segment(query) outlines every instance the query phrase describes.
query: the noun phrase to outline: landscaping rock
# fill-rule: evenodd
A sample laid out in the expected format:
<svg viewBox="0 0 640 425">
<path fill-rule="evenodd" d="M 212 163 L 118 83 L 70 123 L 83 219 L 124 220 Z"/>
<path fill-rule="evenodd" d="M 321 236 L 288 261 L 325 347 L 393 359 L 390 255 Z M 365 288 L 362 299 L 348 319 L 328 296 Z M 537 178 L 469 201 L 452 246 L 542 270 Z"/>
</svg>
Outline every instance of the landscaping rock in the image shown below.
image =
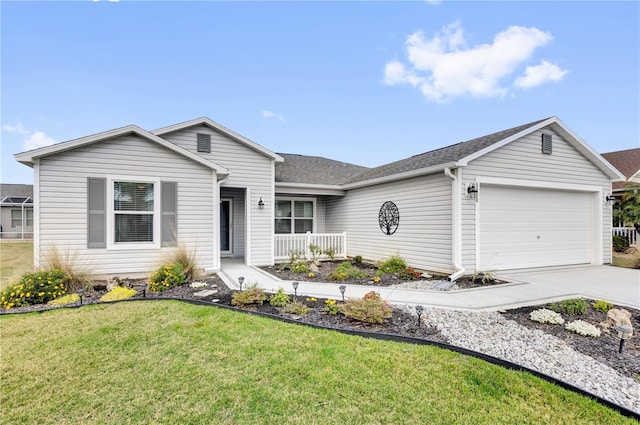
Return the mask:
<svg viewBox="0 0 640 425">
<path fill-rule="evenodd" d="M 319 271 L 319 267 L 315 263 L 311 263 L 309 266 L 309 271 L 314 273 L 318 273 Z"/>
<path fill-rule="evenodd" d="M 195 297 L 202 298 L 210 296 L 215 294 L 219 291 L 212 289 L 207 289 L 209 290 L 198 291 L 200 292 L 196 292 L 192 295 Z"/>
<path fill-rule="evenodd" d="M 106 287 L 107 291 L 110 291 L 114 289 L 115 287 L 120 286 L 121 286 L 121 281 L 119 277 L 115 276 L 112 277 L 108 279 Z"/>
<path fill-rule="evenodd" d="M 607 312 L 607 319 L 599 324 L 603 329 L 607 330 L 610 328 L 614 329 L 622 325 L 631 328 L 633 333 L 633 327 L 631 323 L 631 313 L 624 309 L 612 309 Z"/>
</svg>

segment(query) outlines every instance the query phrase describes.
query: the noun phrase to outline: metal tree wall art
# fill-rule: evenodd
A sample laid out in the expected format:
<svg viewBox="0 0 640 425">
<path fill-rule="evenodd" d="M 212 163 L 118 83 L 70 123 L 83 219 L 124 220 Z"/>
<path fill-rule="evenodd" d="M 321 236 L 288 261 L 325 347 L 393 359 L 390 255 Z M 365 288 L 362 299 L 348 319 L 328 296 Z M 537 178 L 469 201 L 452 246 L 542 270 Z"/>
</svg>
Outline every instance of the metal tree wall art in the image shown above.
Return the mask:
<svg viewBox="0 0 640 425">
<path fill-rule="evenodd" d="M 388 235 L 392 235 L 397 230 L 399 222 L 399 211 L 397 207 L 394 203 L 390 201 L 385 201 L 382 205 L 379 212 L 379 224 L 381 229 L 384 234 Z"/>
</svg>

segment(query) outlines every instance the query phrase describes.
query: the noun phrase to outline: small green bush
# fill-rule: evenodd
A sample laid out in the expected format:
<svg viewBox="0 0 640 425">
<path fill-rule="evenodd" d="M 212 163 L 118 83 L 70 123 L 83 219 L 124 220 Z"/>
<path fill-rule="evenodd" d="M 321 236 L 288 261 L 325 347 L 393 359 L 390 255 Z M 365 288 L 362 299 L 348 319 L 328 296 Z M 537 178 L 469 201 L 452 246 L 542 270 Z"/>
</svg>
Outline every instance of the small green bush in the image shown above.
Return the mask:
<svg viewBox="0 0 640 425">
<path fill-rule="evenodd" d="M 276 294 L 271 295 L 270 299 L 269 297 L 269 302 L 271 306 L 278 307 L 282 307 L 287 305 L 290 301 L 290 297 L 285 293 L 283 288 L 281 287 L 280 287 L 277 292 Z"/>
<path fill-rule="evenodd" d="M 305 261 L 300 260 L 293 263 L 292 263 L 291 267 L 291 271 L 294 273 L 299 274 L 308 273 L 309 271 L 309 267 Z"/>
<path fill-rule="evenodd" d="M 559 303 L 555 302 L 549 305 L 549 309 L 554 312 L 557 313 L 561 313 L 562 311 L 561 305 Z"/>
<path fill-rule="evenodd" d="M 601 312 L 606 313 L 613 308 L 613 304 L 603 300 L 599 300 L 597 301 L 596 301 L 592 304 L 594 309 Z"/>
<path fill-rule="evenodd" d="M 52 300 L 47 303 L 49 305 L 66 305 L 78 302 L 80 301 L 80 296 L 76 293 L 72 293 L 74 294 L 69 294 L 56 299 Z"/>
<path fill-rule="evenodd" d="M 407 264 L 405 260 L 401 257 L 398 254 L 380 262 L 378 266 L 378 270 L 385 274 L 400 274 L 404 273 L 407 269 Z"/>
<path fill-rule="evenodd" d="M 185 280 L 186 276 L 184 272 L 184 268 L 182 264 L 178 263 L 171 263 L 161 267 L 152 273 L 149 278 L 149 288 L 151 291 L 158 292 L 164 291 L 174 286 L 182 284 Z"/>
<path fill-rule="evenodd" d="M 99 301 L 113 301 L 130 298 L 136 295 L 136 291 L 130 288 L 126 288 L 121 286 L 117 286 L 101 297 Z"/>
<path fill-rule="evenodd" d="M 484 285 L 490 283 L 494 282 L 496 279 L 496 273 L 492 270 L 487 270 L 483 271 L 475 271 L 472 276 L 472 281 L 474 282 L 478 282 Z"/>
<path fill-rule="evenodd" d="M 340 311 L 340 307 L 341 306 L 337 305 L 337 301 L 332 299 L 326 299 L 325 301 L 325 305 L 323 309 L 325 312 L 331 315 L 335 315 L 339 313 Z"/>
<path fill-rule="evenodd" d="M 0 292 L 0 306 L 5 309 L 9 309 L 15 307 L 46 303 L 67 293 L 66 284 L 68 278 L 62 270 L 52 270 L 50 271 L 41 271 L 23 274 L 18 282 L 14 285 L 7 287 L 4 291 Z"/>
<path fill-rule="evenodd" d="M 300 316 L 305 316 L 310 310 L 310 308 L 305 304 L 297 301 L 287 305 L 283 308 L 284 313 L 292 314 Z"/>
<path fill-rule="evenodd" d="M 362 256 L 358 255 L 354 257 L 353 260 L 355 264 L 362 264 L 363 259 Z"/>
<path fill-rule="evenodd" d="M 262 305 L 267 297 L 262 288 L 255 287 L 251 287 L 243 291 L 234 293 L 232 296 L 231 304 L 236 306 L 243 307 L 247 305 L 257 304 Z"/>
<path fill-rule="evenodd" d="M 380 295 L 377 292 L 373 291 L 364 296 L 362 299 L 349 299 L 341 308 L 341 312 L 346 316 L 354 320 L 374 324 L 378 324 L 382 323 L 392 315 L 392 311 L 387 302 L 381 299 Z"/>
<path fill-rule="evenodd" d="M 322 253 L 322 249 L 317 245 L 312 244 L 308 246 L 308 247 L 312 262 L 317 265 L 319 264 L 319 258 Z"/>
<path fill-rule="evenodd" d="M 565 300 L 561 303 L 561 307 L 564 312 L 570 315 L 581 315 L 586 313 L 588 308 L 588 304 L 585 300 L 580 298 L 570 299 Z"/>
<path fill-rule="evenodd" d="M 360 270 L 356 267 L 354 267 L 347 261 L 340 264 L 333 272 L 328 275 L 329 279 L 336 281 L 342 281 L 348 278 L 364 278 L 369 276 L 365 271 Z"/>
<path fill-rule="evenodd" d="M 327 256 L 328 256 L 331 261 L 333 261 L 335 257 L 336 253 L 336 249 L 333 247 L 331 247 L 326 249 L 322 252 Z"/>
<path fill-rule="evenodd" d="M 629 247 L 629 242 L 627 238 L 623 236 L 619 235 L 613 235 L 612 240 L 613 246 L 613 250 L 616 252 L 622 252 L 620 253 L 626 252 L 626 251 Z"/>
</svg>

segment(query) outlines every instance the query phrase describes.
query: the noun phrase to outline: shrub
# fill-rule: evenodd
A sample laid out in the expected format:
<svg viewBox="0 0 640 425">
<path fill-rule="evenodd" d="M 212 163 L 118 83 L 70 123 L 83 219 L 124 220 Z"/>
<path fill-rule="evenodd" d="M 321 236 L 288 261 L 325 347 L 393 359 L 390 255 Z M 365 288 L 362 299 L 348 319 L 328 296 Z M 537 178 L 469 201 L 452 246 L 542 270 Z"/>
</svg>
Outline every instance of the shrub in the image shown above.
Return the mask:
<svg viewBox="0 0 640 425">
<path fill-rule="evenodd" d="M 132 289 L 119 286 L 117 286 L 101 297 L 99 301 L 113 301 L 130 298 L 136 295 L 136 291 Z"/>
<path fill-rule="evenodd" d="M 603 300 L 597 300 L 599 301 L 595 301 L 592 305 L 595 310 L 601 312 L 606 313 L 613 308 L 613 304 Z"/>
<path fill-rule="evenodd" d="M 68 293 L 66 283 L 68 278 L 62 270 L 52 270 L 50 271 L 40 271 L 32 273 L 24 273 L 16 284 L 8 287 L 4 291 L 0 292 L 0 307 L 8 309 L 15 307 L 26 306 L 45 303 Z"/>
<path fill-rule="evenodd" d="M 549 309 L 553 311 L 554 312 L 558 313 L 562 312 L 562 309 L 559 303 L 555 302 L 549 305 Z"/>
<path fill-rule="evenodd" d="M 149 288 L 151 291 L 158 292 L 164 291 L 174 286 L 182 284 L 185 280 L 185 273 L 182 264 L 178 263 L 172 263 L 162 266 L 151 274 L 149 278 Z"/>
<path fill-rule="evenodd" d="M 317 245 L 312 244 L 308 246 L 308 247 L 311 257 L 312 262 L 317 265 L 319 264 L 319 257 L 322 253 L 322 249 Z"/>
<path fill-rule="evenodd" d="M 331 261 L 333 261 L 335 257 L 336 251 L 337 250 L 333 247 L 331 247 L 326 249 L 322 252 L 327 256 L 328 256 Z"/>
<path fill-rule="evenodd" d="M 564 324 L 564 320 L 559 313 L 546 309 L 539 309 L 530 313 L 530 320 L 540 323 L 557 324 L 561 325 Z"/>
<path fill-rule="evenodd" d="M 247 305 L 257 304 L 262 305 L 267 298 L 265 293 L 263 289 L 254 286 L 240 292 L 233 293 L 231 304 L 236 306 L 243 307 Z"/>
<path fill-rule="evenodd" d="M 290 250 L 289 253 L 289 263 L 292 264 L 298 261 L 302 258 L 302 252 L 297 250 Z"/>
<path fill-rule="evenodd" d="M 343 314 L 351 319 L 367 323 L 376 324 L 382 323 L 392 315 L 392 311 L 387 302 L 381 299 L 380 295 L 377 292 L 373 291 L 368 293 L 361 299 L 350 299 L 341 307 L 341 311 Z"/>
<path fill-rule="evenodd" d="M 475 282 L 479 282 L 484 285 L 488 283 L 494 282 L 496 279 L 496 275 L 494 271 L 492 270 L 486 270 L 484 271 L 475 271 L 472 276 L 472 281 Z"/>
<path fill-rule="evenodd" d="M 164 264 L 180 264 L 182 267 L 182 272 L 184 275 L 184 281 L 189 282 L 199 277 L 199 271 L 197 268 L 197 257 L 195 249 L 189 249 L 184 245 L 180 244 L 166 255 L 163 261 Z"/>
<path fill-rule="evenodd" d="M 328 277 L 332 280 L 340 281 L 344 280 L 348 278 L 364 278 L 369 275 L 364 271 L 359 270 L 358 268 L 354 267 L 347 261 L 340 264 Z"/>
<path fill-rule="evenodd" d="M 588 308 L 588 304 L 585 300 L 580 298 L 570 299 L 565 300 L 561 303 L 561 307 L 564 312 L 570 315 L 581 315 L 586 313 Z"/>
<path fill-rule="evenodd" d="M 44 253 L 42 262 L 45 270 L 49 270 L 53 271 L 58 270 L 62 271 L 66 275 L 65 284 L 66 292 L 74 292 L 83 287 L 91 281 L 91 274 L 85 265 L 81 264 L 82 260 L 76 255 L 71 253 L 67 250 L 63 253 L 59 251 L 56 245 L 51 245 Z"/>
<path fill-rule="evenodd" d="M 282 307 L 286 305 L 290 302 L 290 297 L 285 293 L 283 288 L 281 287 L 280 287 L 277 292 L 276 294 L 271 295 L 270 299 L 269 297 L 269 302 L 271 306 L 278 307 Z"/>
<path fill-rule="evenodd" d="M 567 324 L 564 328 L 568 330 L 584 336 L 594 337 L 595 338 L 600 337 L 601 333 L 599 329 L 593 325 L 587 322 L 581 320 L 577 320 Z"/>
<path fill-rule="evenodd" d="M 613 235 L 612 239 L 613 249 L 616 252 L 626 252 L 626 251 L 629 247 L 629 242 L 627 238 L 623 236 L 619 235 Z"/>
<path fill-rule="evenodd" d="M 353 258 L 354 263 L 360 265 L 358 264 L 362 264 L 363 259 L 362 256 L 358 255 Z"/>
<path fill-rule="evenodd" d="M 309 272 L 309 268 L 306 262 L 301 260 L 294 262 L 291 266 L 291 270 L 293 273 L 300 274 L 308 273 Z"/>
<path fill-rule="evenodd" d="M 399 255 L 395 255 L 379 263 L 378 268 L 382 273 L 387 274 L 400 274 L 404 273 L 407 269 L 407 265 L 405 260 L 401 257 Z"/>
<path fill-rule="evenodd" d="M 332 299 L 326 299 L 325 301 L 325 305 L 323 309 L 323 310 L 329 314 L 334 315 L 338 314 L 340 311 L 340 306 L 337 305 L 337 301 Z"/>
<path fill-rule="evenodd" d="M 297 301 L 287 305 L 283 308 L 284 313 L 292 314 L 300 316 L 305 316 L 311 310 L 308 306 L 303 303 Z"/>
<path fill-rule="evenodd" d="M 48 302 L 47 304 L 50 305 L 66 305 L 78 302 L 80 301 L 80 297 L 77 293 L 73 293 L 55 299 Z"/>
<path fill-rule="evenodd" d="M 400 273 L 401 274 L 401 278 L 409 280 L 416 280 L 421 278 L 422 277 L 422 273 L 412 268 L 407 268 L 405 271 Z"/>
</svg>

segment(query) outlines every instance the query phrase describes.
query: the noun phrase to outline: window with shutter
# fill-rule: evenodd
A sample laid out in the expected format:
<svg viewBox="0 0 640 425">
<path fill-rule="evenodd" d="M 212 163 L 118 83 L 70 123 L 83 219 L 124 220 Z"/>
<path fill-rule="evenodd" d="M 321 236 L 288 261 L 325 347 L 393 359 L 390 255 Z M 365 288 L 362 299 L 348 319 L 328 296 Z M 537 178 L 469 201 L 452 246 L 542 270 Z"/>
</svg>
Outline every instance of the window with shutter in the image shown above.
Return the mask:
<svg viewBox="0 0 640 425">
<path fill-rule="evenodd" d="M 207 134 L 205 134 L 197 133 L 197 152 L 208 153 L 212 152 L 211 151 L 211 135 Z"/>
</svg>

